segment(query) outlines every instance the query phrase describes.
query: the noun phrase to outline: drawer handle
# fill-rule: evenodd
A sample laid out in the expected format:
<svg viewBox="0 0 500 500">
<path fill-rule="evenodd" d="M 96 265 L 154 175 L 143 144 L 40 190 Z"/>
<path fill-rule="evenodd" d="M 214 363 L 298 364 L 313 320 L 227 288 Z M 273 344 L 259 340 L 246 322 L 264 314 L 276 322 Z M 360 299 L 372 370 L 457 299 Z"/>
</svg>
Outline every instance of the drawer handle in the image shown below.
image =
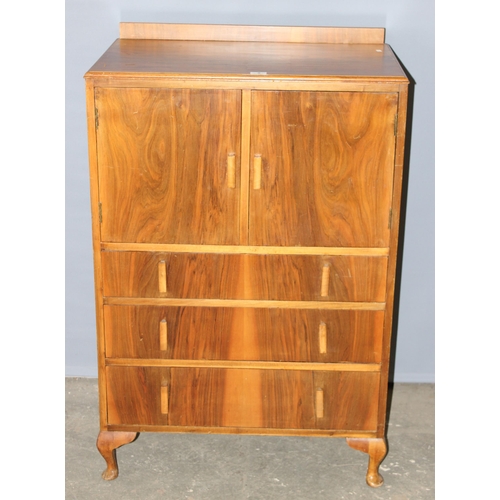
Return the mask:
<svg viewBox="0 0 500 500">
<path fill-rule="evenodd" d="M 323 265 L 321 283 L 321 296 L 324 297 L 328 296 L 329 292 L 330 270 L 330 263 L 329 265 L 328 263 Z"/>
<path fill-rule="evenodd" d="M 316 392 L 316 417 L 319 418 L 323 418 L 324 416 L 324 402 L 323 389 L 317 389 Z"/>
<path fill-rule="evenodd" d="M 166 319 L 162 319 L 160 322 L 160 350 L 162 351 L 166 351 L 168 346 L 168 338 L 167 323 Z"/>
<path fill-rule="evenodd" d="M 327 353 L 327 333 L 326 324 L 322 321 L 319 326 L 319 352 L 322 353 Z"/>
<path fill-rule="evenodd" d="M 262 157 L 260 154 L 256 154 L 255 156 L 254 154 L 254 168 L 253 187 L 256 191 L 257 190 L 261 188 L 262 164 Z"/>
<path fill-rule="evenodd" d="M 167 281 L 166 262 L 162 260 L 158 264 L 158 278 L 159 292 L 162 293 L 166 293 L 167 291 Z"/>
<path fill-rule="evenodd" d="M 165 385 L 161 386 L 161 395 L 160 399 L 161 413 L 164 414 L 168 414 L 169 404 L 169 387 L 168 385 Z"/>
<path fill-rule="evenodd" d="M 228 187 L 232 189 L 236 187 L 236 168 L 235 153 L 228 153 L 227 162 L 227 181 Z"/>
</svg>

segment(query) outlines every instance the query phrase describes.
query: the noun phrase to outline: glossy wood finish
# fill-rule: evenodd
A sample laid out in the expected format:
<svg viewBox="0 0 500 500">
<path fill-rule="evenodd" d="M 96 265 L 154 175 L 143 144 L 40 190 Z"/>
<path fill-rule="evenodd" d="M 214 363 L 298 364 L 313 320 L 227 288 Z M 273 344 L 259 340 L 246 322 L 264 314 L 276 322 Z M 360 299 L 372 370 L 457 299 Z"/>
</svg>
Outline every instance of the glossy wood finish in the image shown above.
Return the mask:
<svg viewBox="0 0 500 500">
<path fill-rule="evenodd" d="M 249 181 L 250 173 L 250 158 L 249 154 L 250 148 L 251 109 L 251 96 L 252 92 L 249 90 L 242 90 L 242 113 L 241 136 L 241 186 L 240 197 L 241 201 L 240 206 L 240 246 L 244 246 L 248 245 L 249 201 L 249 195 L 250 185 Z"/>
<path fill-rule="evenodd" d="M 100 77 L 111 76 L 115 78 L 130 77 L 142 72 L 147 77 L 166 76 L 228 77 L 235 76 L 252 80 L 268 80 L 277 76 L 286 81 L 292 76 L 307 79 L 316 78 L 341 79 L 351 78 L 357 81 L 368 82 L 379 82 L 382 78 L 388 81 L 405 83 L 406 77 L 388 44 L 334 44 L 286 43 L 203 41 L 130 40 L 122 39 L 116 41 L 87 73 L 87 77 Z"/>
<path fill-rule="evenodd" d="M 95 302 L 96 323 L 98 378 L 99 397 L 99 418 L 101 431 L 105 429 L 107 424 L 105 411 L 106 405 L 106 400 L 104 342 L 104 330 L 102 306 L 103 302 L 102 292 L 101 253 L 99 205 L 98 169 L 97 152 L 95 137 L 96 130 L 95 111 L 95 105 L 94 100 L 95 92 L 94 82 L 87 80 L 85 85 L 87 118 L 88 147 L 90 188 L 91 215 L 92 227 L 92 242 L 94 266 L 94 280 Z"/>
<path fill-rule="evenodd" d="M 381 347 L 384 318 L 384 311 L 331 311 L 319 309 L 314 310 L 186 307 L 118 306 L 104 306 L 104 317 L 106 332 L 106 357 L 111 358 L 238 360 L 255 360 L 278 361 L 379 363 L 381 359 Z M 168 333 L 167 349 L 161 349 L 161 324 Z M 324 324 L 324 350 L 322 350 L 319 331 Z"/>
<path fill-rule="evenodd" d="M 367 372 L 317 372 L 294 370 L 274 370 L 198 368 L 120 367 L 111 366 L 106 368 L 107 374 L 109 399 L 108 406 L 110 424 L 119 425 L 126 424 L 192 426 L 301 429 L 325 429 L 374 431 L 377 423 L 376 413 L 377 405 L 373 397 L 378 393 L 379 374 Z M 316 392 L 319 387 L 324 390 L 323 417 L 317 417 L 315 409 Z M 164 414 L 161 410 L 161 386 L 169 386 L 169 412 Z"/>
<path fill-rule="evenodd" d="M 101 237 L 103 241 L 125 242 L 239 244 L 239 192 L 228 187 L 227 154 L 239 153 L 240 112 L 241 108 L 240 92 L 232 91 L 145 89 L 96 89 L 96 106 L 98 119 L 97 144 L 99 159 L 99 179 L 102 220 Z M 235 159 L 235 184 L 239 182 L 239 155 Z"/>
<path fill-rule="evenodd" d="M 394 127 L 398 96 L 394 93 L 389 94 L 325 92 L 253 92 L 252 153 L 262 155 L 262 189 L 250 193 L 250 245 L 386 247 L 389 242 L 389 219 L 391 206 L 395 135 Z"/>
<path fill-rule="evenodd" d="M 106 462 L 107 466 L 106 470 L 102 474 L 103 479 L 108 480 L 112 480 L 118 478 L 118 468 L 116 456 L 116 449 L 121 446 L 129 443 L 135 440 L 138 435 L 137 432 L 104 431 L 101 431 L 98 436 L 96 446 Z"/>
<path fill-rule="evenodd" d="M 378 487 L 382 485 L 384 481 L 382 476 L 379 473 L 379 467 L 387 453 L 387 443 L 385 438 L 347 438 L 346 440 L 348 445 L 352 448 L 363 452 L 369 454 L 369 461 L 366 479 L 367 484 L 372 487 Z"/>
<path fill-rule="evenodd" d="M 285 247 L 281 246 L 217 245 L 164 244 L 132 243 L 116 243 L 102 242 L 100 246 L 102 250 L 119 251 L 159 252 L 172 253 L 206 253 L 268 255 L 314 255 L 333 256 L 337 255 L 356 256 L 389 256 L 389 248 L 379 247 L 373 248 L 355 247 Z"/>
<path fill-rule="evenodd" d="M 115 448 L 130 441 L 137 431 L 242 433 L 347 437 L 349 445 L 370 455 L 366 482 L 373 487 L 383 483 L 377 470 L 386 453 L 385 422 L 403 166 L 408 79 L 389 46 L 383 43 L 384 29 L 171 25 L 122 23 L 120 38 L 87 73 L 87 105 L 96 296 L 101 433 L 97 444 L 108 465 L 104 478 L 117 477 Z"/>
<path fill-rule="evenodd" d="M 213 298 L 230 299 L 348 301 L 364 301 L 385 302 L 385 282 L 387 267 L 387 257 L 342 256 L 260 255 L 188 254 L 169 254 L 142 252 L 102 252 L 102 263 L 104 282 L 103 296 L 145 297 Z M 160 291 L 158 279 L 158 263 L 165 261 L 168 289 L 165 295 Z M 321 295 L 323 280 L 323 266 L 329 264 L 329 285 L 326 295 Z"/>
<path fill-rule="evenodd" d="M 389 383 L 389 368 L 391 356 L 391 346 L 393 330 L 393 316 L 396 285 L 396 269 L 398 262 L 400 220 L 401 216 L 401 203 L 403 186 L 405 137 L 406 131 L 408 96 L 408 89 L 401 87 L 396 134 L 395 169 L 393 194 L 390 251 L 391 257 L 388 264 L 387 283 L 386 320 L 384 327 L 383 348 L 383 369 L 381 375 L 381 387 L 387 387 Z M 388 394 L 385 390 L 380 392 L 378 437 L 385 437 L 388 402 Z"/>
<path fill-rule="evenodd" d="M 185 298 L 170 298 L 116 297 L 103 297 L 102 302 L 103 305 L 119 305 L 162 306 L 189 307 L 207 307 L 222 308 L 224 307 L 266 309 L 270 308 L 289 309 L 314 310 L 320 308 L 323 310 L 342 310 L 365 311 L 384 311 L 386 308 L 386 303 L 382 302 L 364 302 L 324 301 L 320 302 L 313 300 L 305 301 L 292 300 L 288 301 L 251 299 L 207 299 Z M 386 330 L 387 321 L 384 326 L 384 330 Z"/>
<path fill-rule="evenodd" d="M 235 361 L 225 360 L 221 361 L 207 360 L 184 360 L 162 359 L 149 359 L 145 360 L 130 358 L 108 358 L 106 361 L 106 366 L 126 366 L 149 367 L 190 368 L 246 369 L 281 370 L 290 370 L 336 372 L 380 372 L 380 364 L 354 363 L 321 363 L 317 362 L 309 363 L 300 362 L 266 361 Z"/>
</svg>

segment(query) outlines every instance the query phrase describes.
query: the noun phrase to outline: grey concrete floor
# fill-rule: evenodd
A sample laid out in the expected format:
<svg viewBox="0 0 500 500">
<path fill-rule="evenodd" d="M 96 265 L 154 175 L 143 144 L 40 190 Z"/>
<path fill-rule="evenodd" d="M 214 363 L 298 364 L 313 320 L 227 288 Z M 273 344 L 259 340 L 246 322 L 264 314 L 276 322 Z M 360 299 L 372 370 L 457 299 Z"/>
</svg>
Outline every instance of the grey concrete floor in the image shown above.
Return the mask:
<svg viewBox="0 0 500 500">
<path fill-rule="evenodd" d="M 97 388 L 97 379 L 66 378 L 66 499 L 119 500 L 135 499 L 204 500 L 282 500 L 351 499 L 426 500 L 435 498 L 434 479 L 434 384 L 395 384 L 392 393 L 388 432 L 389 451 L 380 468 L 385 481 L 381 488 L 373 489 L 366 485 L 365 478 L 368 459 L 366 455 L 347 446 L 345 439 L 334 438 L 283 437 L 265 436 L 163 434 L 141 433 L 136 441 L 117 449 L 119 476 L 116 480 L 108 482 L 100 478 L 106 464 L 94 445 L 99 431 Z"/>
</svg>

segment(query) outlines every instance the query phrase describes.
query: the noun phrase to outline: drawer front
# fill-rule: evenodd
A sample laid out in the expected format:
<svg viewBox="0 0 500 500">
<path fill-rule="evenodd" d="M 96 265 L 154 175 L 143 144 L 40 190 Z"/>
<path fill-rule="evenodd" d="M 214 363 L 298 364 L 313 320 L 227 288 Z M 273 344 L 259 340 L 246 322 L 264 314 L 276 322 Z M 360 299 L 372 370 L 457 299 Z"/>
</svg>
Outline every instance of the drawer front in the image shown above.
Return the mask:
<svg viewBox="0 0 500 500">
<path fill-rule="evenodd" d="M 104 306 L 105 338 L 106 356 L 110 358 L 240 360 L 380 363 L 381 357 L 384 311 L 372 311 L 276 309 L 187 307 L 120 306 Z"/>
<path fill-rule="evenodd" d="M 309 371 L 200 368 L 119 367 L 107 366 L 108 425 L 153 425 L 297 429 L 324 429 L 354 431 L 375 431 L 377 424 L 379 374 L 374 372 L 313 372 Z"/>
<path fill-rule="evenodd" d="M 103 285 L 104 295 L 110 297 L 152 297 L 273 300 L 304 301 L 365 301 L 385 302 L 387 257 L 347 256 L 271 255 L 202 254 L 143 252 L 122 252 L 104 251 L 102 255 Z"/>
</svg>

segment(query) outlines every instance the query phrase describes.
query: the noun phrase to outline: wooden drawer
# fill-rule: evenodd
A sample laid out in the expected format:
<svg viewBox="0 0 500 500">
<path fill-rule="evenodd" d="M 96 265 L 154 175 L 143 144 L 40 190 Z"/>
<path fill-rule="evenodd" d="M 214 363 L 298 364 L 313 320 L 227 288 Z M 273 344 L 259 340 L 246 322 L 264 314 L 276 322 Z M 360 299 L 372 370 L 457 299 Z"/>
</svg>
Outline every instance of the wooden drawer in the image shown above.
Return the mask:
<svg viewBox="0 0 500 500">
<path fill-rule="evenodd" d="M 273 370 L 206 368 L 182 368 L 107 366 L 108 425 L 153 425 L 300 429 L 324 429 L 354 431 L 376 431 L 379 385 L 379 372 L 316 372 L 297 370 Z"/>
<path fill-rule="evenodd" d="M 103 286 L 104 296 L 120 297 L 243 299 L 305 301 L 366 301 L 385 302 L 387 257 L 347 256 L 272 255 L 203 254 L 113 251 L 103 251 L 102 256 Z"/>
<path fill-rule="evenodd" d="M 104 306 L 106 356 L 110 358 L 240 360 L 380 363 L 381 357 L 384 311 L 374 311 L 274 309 L 186 307 L 126 306 Z"/>
</svg>

